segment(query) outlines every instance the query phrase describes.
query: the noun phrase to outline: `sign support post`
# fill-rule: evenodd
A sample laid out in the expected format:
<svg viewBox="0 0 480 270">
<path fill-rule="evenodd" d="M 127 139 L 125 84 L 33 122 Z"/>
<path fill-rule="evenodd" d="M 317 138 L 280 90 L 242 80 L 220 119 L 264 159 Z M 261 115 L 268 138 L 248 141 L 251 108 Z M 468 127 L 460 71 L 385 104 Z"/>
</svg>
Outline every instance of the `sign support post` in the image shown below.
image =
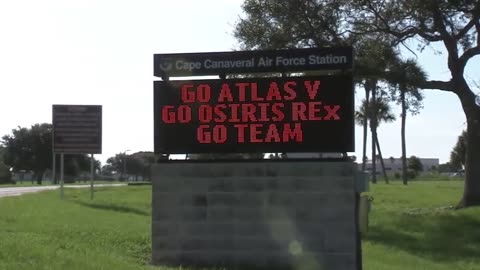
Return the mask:
<svg viewBox="0 0 480 270">
<path fill-rule="evenodd" d="M 62 152 L 60 155 L 60 196 L 62 200 L 64 197 L 64 155 Z"/>
<path fill-rule="evenodd" d="M 90 199 L 93 200 L 94 194 L 94 183 L 93 185 L 94 177 L 94 156 L 92 153 L 90 157 L 91 161 L 91 165 L 90 163 L 91 168 L 90 173 L 91 173 L 90 178 Z"/>
<path fill-rule="evenodd" d="M 56 172 L 56 154 L 53 150 L 52 153 L 52 171 L 51 178 L 52 176 L 51 182 L 52 180 L 52 185 L 55 184 Z"/>
</svg>

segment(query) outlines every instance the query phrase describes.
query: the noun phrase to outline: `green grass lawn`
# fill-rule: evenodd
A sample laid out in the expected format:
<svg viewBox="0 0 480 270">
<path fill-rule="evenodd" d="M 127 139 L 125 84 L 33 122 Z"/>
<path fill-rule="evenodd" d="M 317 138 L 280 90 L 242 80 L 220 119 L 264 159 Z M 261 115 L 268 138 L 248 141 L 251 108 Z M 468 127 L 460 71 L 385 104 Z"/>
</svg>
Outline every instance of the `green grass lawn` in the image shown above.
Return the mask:
<svg viewBox="0 0 480 270">
<path fill-rule="evenodd" d="M 97 189 L 94 201 L 90 201 L 88 189 L 66 189 L 66 200 L 60 201 L 58 191 L 40 193 L 0 199 L 0 269 L 83 269 L 172 269 L 149 266 L 150 248 L 150 186 L 103 188 Z M 382 183 L 371 186 L 374 200 L 370 217 L 370 227 L 368 235 L 363 239 L 363 254 L 364 270 L 476 270 L 480 269 L 480 208 L 463 210 L 452 210 L 448 207 L 456 204 L 462 192 L 462 182 L 456 181 L 411 182 L 406 188 L 397 181 L 389 185 Z"/>
<path fill-rule="evenodd" d="M 150 253 L 150 190 L 146 187 L 130 187 L 126 188 L 101 188 L 97 189 L 95 201 L 90 201 L 88 189 L 69 189 L 65 191 L 65 201 L 60 201 L 58 191 L 23 195 L 19 197 L 4 198 L 0 199 L 0 269 L 77 269 L 81 270 L 92 269 L 151 269 L 147 266 Z"/>
<path fill-rule="evenodd" d="M 374 198 L 373 207 L 370 217 L 370 226 L 368 236 L 363 240 L 364 264 L 366 270 L 404 270 L 408 269 L 429 270 L 480 270 L 480 208 L 461 210 L 454 210 L 450 207 L 457 204 L 463 191 L 463 183 L 458 181 L 429 182 L 424 181 L 420 182 L 412 182 L 406 187 L 397 182 L 387 185 L 383 183 L 371 186 Z"/>
</svg>

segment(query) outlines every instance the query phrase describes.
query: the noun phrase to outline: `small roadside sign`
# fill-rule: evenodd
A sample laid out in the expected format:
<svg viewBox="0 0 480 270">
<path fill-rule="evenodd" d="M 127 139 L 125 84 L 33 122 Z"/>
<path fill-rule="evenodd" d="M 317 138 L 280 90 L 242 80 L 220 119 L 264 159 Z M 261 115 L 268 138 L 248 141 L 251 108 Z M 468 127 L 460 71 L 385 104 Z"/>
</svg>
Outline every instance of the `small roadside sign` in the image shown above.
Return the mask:
<svg viewBox="0 0 480 270">
<path fill-rule="evenodd" d="M 76 154 L 102 154 L 102 105 L 53 105 L 53 150 L 55 153 Z"/>
</svg>

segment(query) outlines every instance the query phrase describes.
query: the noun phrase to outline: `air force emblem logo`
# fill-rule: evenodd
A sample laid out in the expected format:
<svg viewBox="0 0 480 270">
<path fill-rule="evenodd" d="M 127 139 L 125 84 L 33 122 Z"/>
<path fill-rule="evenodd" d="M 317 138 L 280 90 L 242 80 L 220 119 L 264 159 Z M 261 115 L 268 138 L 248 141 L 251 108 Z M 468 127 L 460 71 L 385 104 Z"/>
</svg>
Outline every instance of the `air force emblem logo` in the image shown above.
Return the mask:
<svg viewBox="0 0 480 270">
<path fill-rule="evenodd" d="M 172 68 L 172 63 L 161 63 L 160 62 L 159 67 L 162 71 L 170 71 Z"/>
</svg>

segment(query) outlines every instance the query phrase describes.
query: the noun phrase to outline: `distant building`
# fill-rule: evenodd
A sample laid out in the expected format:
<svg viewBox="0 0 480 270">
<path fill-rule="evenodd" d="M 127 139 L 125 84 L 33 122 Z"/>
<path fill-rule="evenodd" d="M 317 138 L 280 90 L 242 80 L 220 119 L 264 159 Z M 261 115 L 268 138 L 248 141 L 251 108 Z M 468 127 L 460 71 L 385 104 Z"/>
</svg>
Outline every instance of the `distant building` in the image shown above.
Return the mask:
<svg viewBox="0 0 480 270">
<path fill-rule="evenodd" d="M 386 158 L 388 159 L 383 159 L 385 168 L 387 174 L 401 173 L 402 169 L 402 158 Z M 419 158 L 423 166 L 423 171 L 429 171 L 439 166 L 439 158 Z M 376 170 L 377 174 L 381 174 L 381 164 L 380 159 L 376 159 Z M 366 171 L 371 173 L 372 169 L 372 161 L 368 160 L 366 163 Z M 361 170 L 362 165 L 360 161 L 358 165 Z M 408 164 L 408 157 L 407 162 Z"/>
</svg>

